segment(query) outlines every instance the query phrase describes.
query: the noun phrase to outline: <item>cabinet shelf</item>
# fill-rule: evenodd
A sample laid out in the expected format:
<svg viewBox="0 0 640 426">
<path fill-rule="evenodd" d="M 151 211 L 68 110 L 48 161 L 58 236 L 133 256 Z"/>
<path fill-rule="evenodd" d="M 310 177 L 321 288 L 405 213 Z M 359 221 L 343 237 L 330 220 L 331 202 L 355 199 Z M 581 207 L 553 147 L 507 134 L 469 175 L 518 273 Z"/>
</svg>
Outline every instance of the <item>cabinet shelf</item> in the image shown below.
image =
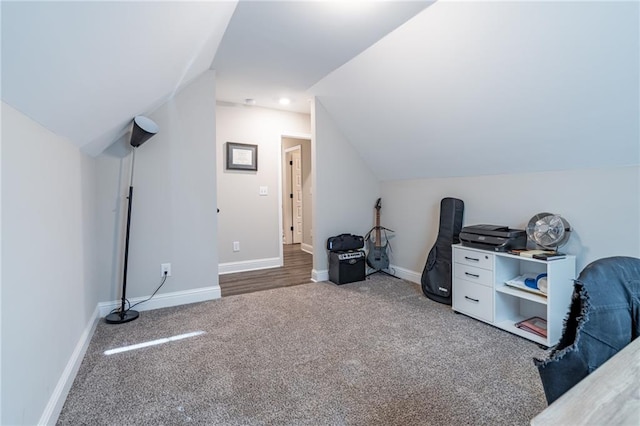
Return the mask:
<svg viewBox="0 0 640 426">
<path fill-rule="evenodd" d="M 547 304 L 547 297 L 539 295 L 505 285 L 495 287 L 495 291 L 501 293 L 506 294 L 523 299 L 542 304 Z"/>
<path fill-rule="evenodd" d="M 521 329 L 515 326 L 515 323 L 525 319 L 526 318 L 518 316 L 513 319 L 503 321 L 493 324 L 497 327 L 501 329 L 520 336 L 538 343 L 549 347 L 548 339 L 531 332 Z"/>
<path fill-rule="evenodd" d="M 548 347 L 552 346 L 558 342 L 562 333 L 563 322 L 569 310 L 575 275 L 575 256 L 569 256 L 549 262 L 531 258 L 467 247 L 460 245 L 453 245 L 453 265 L 452 308 L 457 312 L 463 313 L 501 329 Z M 506 282 L 521 276 L 537 276 L 541 274 L 547 274 L 547 294 L 538 294 L 513 285 L 507 285 Z M 517 322 L 536 316 L 545 319 L 547 323 L 547 338 L 540 336 L 515 326 Z M 483 280 L 469 280 L 468 276 L 482 276 Z"/>
</svg>

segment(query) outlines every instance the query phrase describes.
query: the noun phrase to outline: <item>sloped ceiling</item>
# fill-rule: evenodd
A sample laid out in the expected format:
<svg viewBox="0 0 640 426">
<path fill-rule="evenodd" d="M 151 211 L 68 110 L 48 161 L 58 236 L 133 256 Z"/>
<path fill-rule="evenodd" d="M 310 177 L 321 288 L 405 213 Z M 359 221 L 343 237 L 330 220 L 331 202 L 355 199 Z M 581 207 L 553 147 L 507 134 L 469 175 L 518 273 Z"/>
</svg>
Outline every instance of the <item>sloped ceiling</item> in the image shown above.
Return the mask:
<svg viewBox="0 0 640 426">
<path fill-rule="evenodd" d="M 329 73 L 350 60 L 431 4 L 435 0 L 385 1 L 240 1 L 236 9 L 214 60 L 213 67 L 216 71 L 217 98 L 223 101 L 242 104 L 247 99 L 253 99 L 257 106 L 309 113 L 310 87 Z M 284 107 L 277 102 L 281 96 L 291 99 L 291 104 Z"/>
<path fill-rule="evenodd" d="M 440 0 L 408 2 L 281 2 L 277 1 L 145 2 L 2 2 L 2 100 L 57 134 L 66 137 L 90 155 L 96 155 L 127 133 L 133 116 L 152 112 L 185 84 L 209 68 L 217 69 L 217 99 L 239 103 L 251 97 L 264 106 L 275 107 L 276 96 L 287 95 L 297 100 L 288 109 L 306 111 L 306 98 L 315 95 L 380 180 L 515 173 L 639 164 L 639 2 L 500 2 L 486 1 L 464 2 Z"/>
<path fill-rule="evenodd" d="M 491 175 L 640 164 L 639 110 L 639 4 L 635 2 L 453 2 L 439 1 L 311 88 L 338 126 L 381 180 L 437 177 Z"/>
<path fill-rule="evenodd" d="M 328 73 L 343 64 L 433 2 L 428 0 L 413 1 L 371 2 L 338 0 L 313 2 L 265 1 L 142 1 L 111 2 L 78 1 L 2 2 L 2 100 L 55 133 L 68 139 L 90 155 L 97 155 L 114 142 L 127 134 L 133 117 L 139 114 L 148 114 L 175 94 L 177 90 L 209 68 L 215 68 L 218 99 L 236 103 L 252 98 L 261 106 L 308 112 L 310 95 L 304 91 Z M 294 100 L 287 108 L 276 102 L 283 94 Z"/>
<path fill-rule="evenodd" d="M 126 134 L 135 115 L 148 113 L 171 97 L 179 88 L 209 68 L 236 5 L 235 1 L 212 2 L 10 2 L 2 1 L 2 100 L 58 135 L 65 137 L 91 155 L 97 155 L 117 139 Z"/>
</svg>

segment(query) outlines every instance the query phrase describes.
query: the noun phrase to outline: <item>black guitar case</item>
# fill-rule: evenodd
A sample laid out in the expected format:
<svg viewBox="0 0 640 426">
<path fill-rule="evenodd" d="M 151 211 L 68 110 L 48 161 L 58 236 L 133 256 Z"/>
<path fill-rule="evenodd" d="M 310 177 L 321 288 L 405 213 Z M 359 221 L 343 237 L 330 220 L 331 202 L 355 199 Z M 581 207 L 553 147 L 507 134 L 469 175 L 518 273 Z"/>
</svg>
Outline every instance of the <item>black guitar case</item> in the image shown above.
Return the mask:
<svg viewBox="0 0 640 426">
<path fill-rule="evenodd" d="M 421 277 L 421 285 L 423 293 L 429 298 L 438 302 L 451 305 L 452 301 L 451 295 L 452 281 L 452 244 L 459 244 L 459 236 L 462 226 L 464 204 L 462 200 L 447 197 L 441 200 L 440 209 L 440 219 L 439 230 L 436 242 L 429 253 L 426 264 Z"/>
</svg>

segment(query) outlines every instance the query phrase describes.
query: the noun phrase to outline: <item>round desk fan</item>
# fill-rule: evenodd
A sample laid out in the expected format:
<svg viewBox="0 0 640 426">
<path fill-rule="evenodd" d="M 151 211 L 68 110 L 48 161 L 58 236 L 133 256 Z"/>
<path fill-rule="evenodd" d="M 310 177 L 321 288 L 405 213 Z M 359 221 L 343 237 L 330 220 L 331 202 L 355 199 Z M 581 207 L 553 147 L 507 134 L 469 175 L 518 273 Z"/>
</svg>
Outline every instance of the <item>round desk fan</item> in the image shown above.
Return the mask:
<svg viewBox="0 0 640 426">
<path fill-rule="evenodd" d="M 568 222 L 560 216 L 555 214 L 543 212 L 537 214 L 531 218 L 527 226 L 526 231 L 528 238 L 542 248 L 552 250 L 556 250 L 567 242 L 570 236 L 571 228 Z"/>
</svg>

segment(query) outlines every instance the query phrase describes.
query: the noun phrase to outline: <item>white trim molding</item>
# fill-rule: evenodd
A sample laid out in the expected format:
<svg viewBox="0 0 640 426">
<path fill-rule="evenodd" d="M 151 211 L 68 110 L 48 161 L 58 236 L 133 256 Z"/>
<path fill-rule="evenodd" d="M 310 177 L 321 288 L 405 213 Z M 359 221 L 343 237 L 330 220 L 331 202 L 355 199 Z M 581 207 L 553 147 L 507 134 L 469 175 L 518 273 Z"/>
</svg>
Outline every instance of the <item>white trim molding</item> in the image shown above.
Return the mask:
<svg viewBox="0 0 640 426">
<path fill-rule="evenodd" d="M 313 255 L 313 246 L 309 244 L 301 243 L 301 250 L 312 255 Z"/>
<path fill-rule="evenodd" d="M 329 271 L 327 270 L 319 270 L 313 269 L 312 271 L 312 275 L 311 279 L 313 282 L 317 282 L 328 281 L 329 279 Z"/>
<path fill-rule="evenodd" d="M 413 271 L 394 265 L 390 265 L 389 270 L 397 277 L 414 283 L 421 284 L 421 279 L 422 273 Z"/>
<path fill-rule="evenodd" d="M 212 300 L 221 298 L 221 290 L 218 284 L 217 286 L 206 287 L 189 290 L 159 294 L 155 295 L 151 300 L 136 306 L 135 310 L 140 311 L 146 311 L 156 309 Z M 113 301 L 109 302 L 100 302 L 98 306 L 100 318 L 110 313 L 113 309 L 117 308 L 121 305 L 121 301 Z M 131 305 L 144 300 L 148 299 L 148 296 L 129 299 Z"/>
<path fill-rule="evenodd" d="M 98 303 L 69 360 L 39 420 L 38 425 L 55 425 L 87 350 L 99 320 L 108 314 L 115 308 L 120 307 L 121 301 Z M 156 295 L 150 300 L 136 307 L 137 311 L 143 311 L 217 299 L 221 298 L 221 288 L 217 285 L 214 286 Z M 131 304 L 145 300 L 149 297 L 130 298 Z"/>
<path fill-rule="evenodd" d="M 218 265 L 219 275 L 222 275 L 231 273 L 242 272 L 265 269 L 274 268 L 283 266 L 283 262 L 282 258 L 266 258 L 264 259 L 260 259 L 245 261 L 232 262 L 222 263 Z"/>
<path fill-rule="evenodd" d="M 413 271 L 400 267 L 391 264 L 387 271 L 391 273 L 397 277 L 417 284 L 421 284 L 421 273 Z M 318 270 L 312 269 L 312 281 L 317 282 L 325 281 L 329 281 L 329 270 Z"/>
<path fill-rule="evenodd" d="M 38 423 L 40 425 L 55 425 L 63 407 L 65 401 L 74 381 L 97 325 L 99 316 L 99 309 L 97 305 L 94 312 L 80 338 L 62 374 L 57 383 L 42 414 Z"/>
</svg>

